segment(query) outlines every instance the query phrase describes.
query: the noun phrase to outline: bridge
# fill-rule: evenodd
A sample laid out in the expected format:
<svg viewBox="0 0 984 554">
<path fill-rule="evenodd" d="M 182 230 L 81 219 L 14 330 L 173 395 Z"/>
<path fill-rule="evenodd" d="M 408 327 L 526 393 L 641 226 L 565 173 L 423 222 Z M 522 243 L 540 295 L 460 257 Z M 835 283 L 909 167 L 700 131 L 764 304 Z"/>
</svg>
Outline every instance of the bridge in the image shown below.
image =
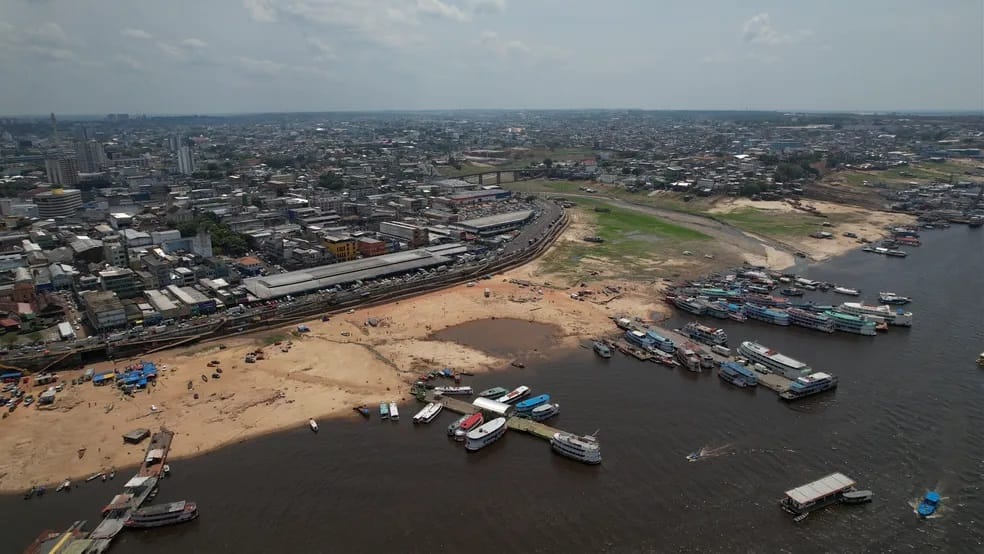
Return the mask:
<svg viewBox="0 0 984 554">
<path fill-rule="evenodd" d="M 466 174 L 457 176 L 456 178 L 481 185 L 486 184 L 486 179 L 495 179 L 495 184 L 500 186 L 503 181 L 503 175 L 507 174 L 512 178 L 507 178 L 505 182 L 513 182 L 547 177 L 550 171 L 545 168 L 525 168 L 505 169 L 491 169 L 486 171 Z"/>
</svg>

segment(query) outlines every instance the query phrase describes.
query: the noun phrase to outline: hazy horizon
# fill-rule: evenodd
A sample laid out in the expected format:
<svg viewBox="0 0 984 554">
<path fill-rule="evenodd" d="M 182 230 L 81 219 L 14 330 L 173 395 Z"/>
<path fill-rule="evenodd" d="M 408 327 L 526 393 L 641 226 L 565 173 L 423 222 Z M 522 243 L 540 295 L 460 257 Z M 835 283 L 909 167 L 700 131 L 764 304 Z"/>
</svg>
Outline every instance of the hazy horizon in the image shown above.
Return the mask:
<svg viewBox="0 0 984 554">
<path fill-rule="evenodd" d="M 114 113 L 173 115 L 402 111 L 575 110 L 759 111 L 809 113 L 976 113 L 984 110 L 984 4 L 974 0 L 946 0 L 932 5 L 912 0 L 857 2 L 835 0 L 822 5 L 761 1 L 749 5 L 715 2 L 693 5 L 680 2 L 657 5 L 639 0 L 614 0 L 603 4 L 581 0 L 222 0 L 203 4 L 186 0 L 143 4 L 114 0 L 87 5 L 69 0 L 0 0 L 0 73 L 7 85 L 0 99 L 0 115 L 27 116 L 55 113 L 81 116 Z"/>
</svg>

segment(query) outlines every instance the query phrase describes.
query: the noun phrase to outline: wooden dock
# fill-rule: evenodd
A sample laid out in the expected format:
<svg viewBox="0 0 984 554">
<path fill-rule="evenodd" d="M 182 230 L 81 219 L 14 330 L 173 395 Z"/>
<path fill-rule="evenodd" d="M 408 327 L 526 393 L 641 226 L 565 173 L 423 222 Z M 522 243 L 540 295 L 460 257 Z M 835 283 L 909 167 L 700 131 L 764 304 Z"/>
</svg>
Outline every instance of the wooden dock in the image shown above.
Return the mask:
<svg viewBox="0 0 984 554">
<path fill-rule="evenodd" d="M 562 431 L 542 423 L 518 416 L 508 416 L 506 421 L 508 429 L 524 432 L 549 441 L 557 433 Z M 445 409 L 461 414 L 474 414 L 481 410 L 469 402 L 438 394 L 431 390 L 416 395 L 421 402 L 436 402 L 444 405 Z"/>
<path fill-rule="evenodd" d="M 791 385 L 792 381 L 782 376 L 770 373 L 763 373 L 756 371 L 755 372 L 758 377 L 759 383 L 763 386 L 779 393 L 787 391 Z"/>
<path fill-rule="evenodd" d="M 514 416 L 507 419 L 507 427 L 511 429 L 524 432 L 538 437 L 548 441 L 553 438 L 554 434 L 561 432 L 560 430 L 544 424 L 525 418 Z"/>
<path fill-rule="evenodd" d="M 445 409 L 464 415 L 470 415 L 480 411 L 477 407 L 470 403 L 454 398 L 435 393 L 432 391 L 428 391 L 422 395 L 418 395 L 418 400 L 425 402 L 435 402 L 443 405 Z"/>
</svg>

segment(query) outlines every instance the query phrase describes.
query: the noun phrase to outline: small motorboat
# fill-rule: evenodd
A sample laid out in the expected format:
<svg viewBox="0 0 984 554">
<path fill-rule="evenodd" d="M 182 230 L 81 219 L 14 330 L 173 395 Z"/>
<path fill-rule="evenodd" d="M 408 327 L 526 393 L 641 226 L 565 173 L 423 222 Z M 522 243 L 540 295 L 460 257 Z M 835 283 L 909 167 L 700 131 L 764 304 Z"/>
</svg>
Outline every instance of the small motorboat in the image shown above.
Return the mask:
<svg viewBox="0 0 984 554">
<path fill-rule="evenodd" d="M 167 477 L 170 476 L 171 469 L 169 465 L 170 464 L 164 464 L 162 468 L 162 472 L 163 476 Z"/>
<path fill-rule="evenodd" d="M 208 378 L 203 374 L 202 376 L 201 374 L 201 379 L 203 382 L 207 382 L 208 380 Z"/>
<path fill-rule="evenodd" d="M 388 419 L 389 415 L 389 404 L 385 402 L 380 403 L 379 410 L 381 419 Z"/>
<path fill-rule="evenodd" d="M 71 488 L 71 481 L 67 479 L 56 488 L 56 492 L 60 492 L 64 491 L 66 492 L 70 492 Z"/>
<path fill-rule="evenodd" d="M 605 344 L 601 342 L 595 341 L 592 345 L 595 353 L 599 356 L 603 358 L 612 358 L 612 352 L 610 348 Z"/>
<path fill-rule="evenodd" d="M 316 421 L 310 418 L 309 422 L 309 426 L 312 431 L 316 433 L 317 433 L 319 429 L 318 425 Z"/>
<path fill-rule="evenodd" d="M 86 482 L 90 482 L 95 480 L 101 477 L 104 477 L 104 473 L 100 472 L 95 474 L 94 474 L 89 477 L 84 481 Z"/>
<path fill-rule="evenodd" d="M 111 480 L 115 478 L 115 473 L 116 475 L 115 469 L 114 469 L 110 471 L 109 475 L 109 479 Z"/>
<path fill-rule="evenodd" d="M 37 487 L 33 486 L 24 494 L 23 498 L 26 500 L 31 498 L 34 497 L 37 492 Z"/>
<path fill-rule="evenodd" d="M 36 492 L 37 496 L 39 496 L 39 497 L 44 495 L 46 491 L 46 487 L 43 485 L 41 485 L 37 487 Z"/>
<path fill-rule="evenodd" d="M 856 289 L 853 289 L 845 287 L 836 286 L 833 289 L 834 292 L 839 294 L 851 296 L 860 296 L 860 291 Z"/>
<path fill-rule="evenodd" d="M 689 453 L 686 458 L 689 462 L 695 462 L 700 460 L 702 456 L 702 449 Z"/>
<path fill-rule="evenodd" d="M 781 289 L 780 293 L 785 296 L 796 297 L 803 296 L 805 291 L 794 287 L 789 288 L 785 288 Z"/>
<path fill-rule="evenodd" d="M 108 481 L 107 480 L 107 475 L 104 473 L 101 477 L 101 481 L 104 482 Z"/>
<path fill-rule="evenodd" d="M 917 514 L 922 518 L 926 518 L 932 515 L 937 511 L 941 497 L 936 491 L 928 491 L 917 507 Z"/>
<path fill-rule="evenodd" d="M 359 405 L 361 406 L 354 407 L 353 410 L 357 412 L 361 415 L 366 418 L 370 418 L 370 412 L 368 407 L 364 405 Z"/>
<path fill-rule="evenodd" d="M 870 502 L 872 500 L 873 494 L 870 490 L 852 490 L 843 493 L 840 498 L 840 501 L 845 504 L 858 504 Z"/>
<path fill-rule="evenodd" d="M 899 295 L 892 292 L 879 292 L 879 300 L 882 304 L 897 305 L 903 305 L 911 302 L 911 298 Z"/>
<path fill-rule="evenodd" d="M 978 366 L 983 367 L 984 367 L 984 352 L 982 352 L 979 356 L 978 360 L 977 361 Z"/>
</svg>

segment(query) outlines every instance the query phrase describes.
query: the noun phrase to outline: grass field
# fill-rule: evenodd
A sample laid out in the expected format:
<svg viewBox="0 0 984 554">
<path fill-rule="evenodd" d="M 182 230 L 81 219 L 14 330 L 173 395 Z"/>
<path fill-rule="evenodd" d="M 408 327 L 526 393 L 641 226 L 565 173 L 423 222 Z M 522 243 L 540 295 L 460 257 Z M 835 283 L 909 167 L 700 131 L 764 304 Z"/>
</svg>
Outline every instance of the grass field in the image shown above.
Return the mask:
<svg viewBox="0 0 984 554">
<path fill-rule="evenodd" d="M 745 231 L 764 236 L 777 238 L 790 237 L 804 237 L 820 228 L 820 219 L 806 214 L 790 213 L 779 213 L 769 210 L 764 210 L 748 207 L 726 213 L 714 214 L 715 218 L 728 223 Z"/>
</svg>

